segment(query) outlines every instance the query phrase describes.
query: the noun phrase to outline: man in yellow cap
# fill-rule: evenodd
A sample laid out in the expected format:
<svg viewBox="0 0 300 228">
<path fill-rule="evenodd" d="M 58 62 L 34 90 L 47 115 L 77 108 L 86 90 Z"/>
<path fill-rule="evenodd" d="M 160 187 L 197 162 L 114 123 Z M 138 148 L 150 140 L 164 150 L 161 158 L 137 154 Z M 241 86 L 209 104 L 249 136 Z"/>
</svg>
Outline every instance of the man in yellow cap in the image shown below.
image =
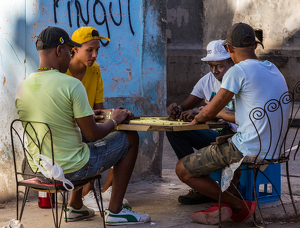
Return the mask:
<svg viewBox="0 0 300 228">
<path fill-rule="evenodd" d="M 72 57 L 68 71 L 65 73 L 76 78 L 80 80 L 83 84 L 86 90 L 90 106 L 94 110 L 95 114 L 101 114 L 101 110 L 105 110 L 104 103 L 104 86 L 99 65 L 96 62 L 96 60 L 100 46 L 100 40 L 103 39 L 109 41 L 111 40 L 106 37 L 100 36 L 98 31 L 93 27 L 88 26 L 84 26 L 73 32 L 72 39 L 83 46 L 77 48 L 73 48 L 72 53 Z M 99 211 L 96 200 L 93 193 L 91 184 L 87 184 L 83 189 L 83 203 L 88 207 L 96 211 Z M 112 167 L 109 172 L 105 183 L 102 189 L 103 204 L 105 208 L 107 208 L 110 200 L 112 189 L 113 171 Z M 129 205 L 127 200 L 123 198 L 123 204 Z M 88 142 L 84 137 L 83 135 L 83 141 Z M 100 118 L 98 115 L 95 118 Z"/>
</svg>

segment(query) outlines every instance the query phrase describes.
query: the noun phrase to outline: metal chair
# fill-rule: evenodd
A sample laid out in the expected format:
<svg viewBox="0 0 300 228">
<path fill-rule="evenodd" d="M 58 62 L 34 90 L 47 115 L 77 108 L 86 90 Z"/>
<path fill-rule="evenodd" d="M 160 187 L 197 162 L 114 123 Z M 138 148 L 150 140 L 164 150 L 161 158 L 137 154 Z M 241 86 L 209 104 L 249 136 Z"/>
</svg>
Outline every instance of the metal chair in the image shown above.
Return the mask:
<svg viewBox="0 0 300 228">
<path fill-rule="evenodd" d="M 256 141 L 259 145 L 259 153 L 251 159 L 244 159 L 242 163 L 248 168 L 246 170 L 253 170 L 253 198 L 256 202 L 258 212 L 262 222 L 262 226 L 266 228 L 266 226 L 258 201 L 256 189 L 256 178 L 259 171 L 271 183 L 272 187 L 277 193 L 286 216 L 290 221 L 294 221 L 287 214 L 286 209 L 277 189 L 269 178 L 262 172 L 260 168 L 267 165 L 282 163 L 286 163 L 286 173 L 289 193 L 295 214 L 295 218 L 299 219 L 292 192 L 289 171 L 289 161 L 291 156 L 295 159 L 297 153 L 299 149 L 300 143 L 299 139 L 297 139 L 299 128 L 299 126 L 293 129 L 294 133 L 291 132 L 291 128 L 296 126 L 291 125 L 298 113 L 299 109 L 295 103 L 295 96 L 300 93 L 300 81 L 297 82 L 292 91 L 288 91 L 282 94 L 280 98 L 267 101 L 264 107 L 256 107 L 249 113 L 249 117 L 255 129 L 258 136 Z M 257 127 L 262 120 L 267 120 L 268 128 L 270 135 L 270 139 L 262 139 Z M 284 110 L 290 110 L 290 118 L 285 120 L 283 114 Z M 271 116 L 276 112 L 280 118 L 275 120 L 274 121 Z M 221 199 L 221 192 L 220 190 L 219 201 L 219 209 L 220 211 Z M 257 227 L 261 227 L 255 223 L 255 213 L 252 218 L 254 223 Z M 222 227 L 221 216 L 219 218 L 219 227 Z M 236 186 L 234 186 L 239 193 L 242 199 L 245 200 L 239 191 Z M 284 127 L 285 123 L 288 123 L 286 130 Z"/>
<path fill-rule="evenodd" d="M 67 202 L 65 202 L 65 194 L 68 193 L 61 181 L 51 180 L 42 175 L 38 168 L 34 172 L 28 162 L 33 162 L 33 157 L 29 152 L 27 146 L 30 141 L 30 147 L 36 147 L 40 154 L 46 155 L 52 159 L 52 165 L 54 165 L 55 157 L 54 144 L 51 130 L 48 124 L 40 122 L 28 121 L 24 121 L 17 119 L 12 122 L 10 127 L 12 148 L 16 181 L 16 196 L 17 206 L 16 211 L 17 215 L 17 219 L 21 221 L 28 194 L 30 189 L 37 191 L 49 192 L 50 198 L 50 202 L 52 202 L 51 193 L 54 193 L 55 202 L 57 202 L 57 197 L 58 193 L 62 195 L 63 201 L 60 216 L 58 212 L 58 204 L 56 203 L 54 207 L 51 205 L 52 213 L 55 227 L 60 228 L 63 212 L 65 212 L 65 219 L 66 217 L 66 210 Z M 93 182 L 98 179 L 98 185 L 100 192 L 100 204 L 97 200 L 97 204 L 102 218 L 104 227 L 105 227 L 105 223 L 103 206 L 100 183 L 101 175 L 97 175 L 93 177 L 78 181 L 71 181 L 75 189 L 79 189 L 89 182 L 94 186 Z M 19 212 L 19 201 L 20 187 L 25 187 L 20 214 Z M 22 157 L 24 157 L 24 163 L 20 168 L 19 162 Z M 47 179 L 48 183 L 40 182 L 38 178 Z M 93 188 L 95 199 L 97 198 L 95 189 Z M 51 146 L 47 149 L 46 143 Z M 64 222 L 68 222 L 66 218 Z"/>
</svg>

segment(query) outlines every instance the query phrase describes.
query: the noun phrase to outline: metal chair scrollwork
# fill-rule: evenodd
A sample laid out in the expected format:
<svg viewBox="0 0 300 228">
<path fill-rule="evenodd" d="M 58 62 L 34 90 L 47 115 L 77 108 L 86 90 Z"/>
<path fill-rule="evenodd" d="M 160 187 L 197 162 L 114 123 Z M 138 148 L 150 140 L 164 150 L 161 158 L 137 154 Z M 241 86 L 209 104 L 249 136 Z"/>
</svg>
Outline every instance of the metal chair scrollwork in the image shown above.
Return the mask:
<svg viewBox="0 0 300 228">
<path fill-rule="evenodd" d="M 13 156 L 16 182 L 16 187 L 17 219 L 21 221 L 26 202 L 27 197 L 30 189 L 38 191 L 48 192 L 50 196 L 50 201 L 52 201 L 51 195 L 50 193 L 54 193 L 55 203 L 57 200 L 57 195 L 62 194 L 63 201 L 60 216 L 58 212 L 58 204 L 56 202 L 55 207 L 51 204 L 53 218 L 55 227 L 59 228 L 61 224 L 63 212 L 65 212 L 65 217 L 66 219 L 66 208 L 67 202 L 65 202 L 65 195 L 68 191 L 63 186 L 62 182 L 47 178 L 43 175 L 41 173 L 39 169 L 33 170 L 29 164 L 33 164 L 33 156 L 29 153 L 29 149 L 35 147 L 41 155 L 45 155 L 52 159 L 52 165 L 54 165 L 55 157 L 54 144 L 51 130 L 48 124 L 40 122 L 28 121 L 24 121 L 17 119 L 11 123 L 10 130 Z M 98 175 L 93 177 L 78 181 L 71 181 L 75 189 L 79 189 L 89 182 L 93 183 L 93 181 L 98 180 L 98 185 L 100 192 L 100 203 L 96 200 L 97 202 L 100 213 L 103 219 L 103 224 L 105 228 L 104 214 L 100 183 L 101 175 Z M 20 213 L 19 212 L 19 196 L 21 191 L 20 187 L 25 187 Z M 47 183 L 41 182 L 38 178 L 48 179 Z M 21 166 L 19 161 L 24 158 L 25 163 Z M 97 200 L 95 188 L 93 188 L 95 198 Z M 67 219 L 64 220 L 67 222 Z"/>
</svg>

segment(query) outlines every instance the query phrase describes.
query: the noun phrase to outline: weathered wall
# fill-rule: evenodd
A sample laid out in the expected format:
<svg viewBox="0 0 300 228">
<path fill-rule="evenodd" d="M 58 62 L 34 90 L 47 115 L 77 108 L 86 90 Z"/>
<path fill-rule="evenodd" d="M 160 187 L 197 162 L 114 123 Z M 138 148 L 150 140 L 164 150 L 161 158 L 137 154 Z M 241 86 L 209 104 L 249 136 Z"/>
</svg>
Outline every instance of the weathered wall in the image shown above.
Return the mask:
<svg viewBox="0 0 300 228">
<path fill-rule="evenodd" d="M 212 39 L 219 38 L 213 35 L 220 35 L 221 38 L 226 36 L 227 29 L 233 24 L 239 22 L 244 22 L 249 24 L 255 29 L 261 29 L 263 33 L 263 43 L 265 48 L 263 49 L 259 46 L 256 53 L 258 54 L 259 58 L 263 60 L 266 59 L 274 63 L 279 69 L 285 77 L 289 88 L 292 88 L 295 83 L 300 80 L 299 72 L 300 68 L 299 60 L 300 52 L 300 12 L 300 2 L 296 0 L 285 1 L 283 0 L 276 1 L 270 0 L 260 1 L 262 0 L 227 0 L 227 4 L 222 4 L 217 0 L 204 0 L 205 18 L 204 43 L 207 44 Z M 296 98 L 300 101 L 300 97 Z M 209 26 L 214 24 L 216 26 Z"/>
<path fill-rule="evenodd" d="M 164 115 L 166 111 L 162 107 L 166 107 L 166 38 L 165 33 L 166 13 L 164 1 L 138 0 L 96 0 L 92 1 L 86 0 L 29 0 L 23 1 L 14 0 L 0 2 L 0 63 L 1 81 L 0 88 L 1 92 L 0 101 L 1 116 L 0 137 L 0 202 L 14 196 L 15 192 L 14 177 L 9 131 L 9 125 L 12 120 L 17 117 L 16 110 L 14 106 L 14 99 L 17 88 L 22 81 L 38 68 L 39 59 L 35 46 L 36 37 L 46 26 L 60 26 L 70 34 L 79 27 L 84 25 L 95 26 L 101 35 L 109 37 L 112 42 L 102 42 L 97 61 L 100 65 L 104 82 L 106 102 L 105 106 L 109 108 L 122 106 L 131 110 L 136 116 L 145 115 Z M 163 134 L 153 133 L 140 133 L 140 149 L 137 164 L 134 170 L 133 179 L 137 180 L 150 175 L 161 175 L 161 159 Z"/>
<path fill-rule="evenodd" d="M 21 1 L 1 1 L 0 4 L 0 82 L 0 108 L 1 112 L 0 129 L 0 202 L 15 195 L 15 182 L 11 148 L 11 144 L 9 130 L 10 122 L 17 117 L 16 110 L 14 106 L 14 99 L 17 87 L 25 77 L 25 54 L 24 50 L 25 44 L 24 36 L 25 32 L 25 10 L 24 12 L 25 2 Z M 19 166 L 21 163 L 20 159 Z"/>
<path fill-rule="evenodd" d="M 285 1 L 283 0 L 276 1 L 270 0 L 263 1 L 259 0 L 228 0 L 224 1 L 214 0 L 204 0 L 200 1 L 192 0 L 188 1 L 174 0 L 169 0 L 167 6 L 167 15 L 168 19 L 167 28 L 168 46 L 167 69 L 167 83 L 168 93 L 167 102 L 168 104 L 174 101 L 181 102 L 188 96 L 194 85 L 209 69 L 200 60 L 206 53 L 205 49 L 207 44 L 212 40 L 225 38 L 227 30 L 231 25 L 237 22 L 244 22 L 249 24 L 255 29 L 261 29 L 263 33 L 263 42 L 266 49 L 258 48 L 257 53 L 260 59 L 266 59 L 276 64 L 285 77 L 290 89 L 300 78 L 298 75 L 300 68 L 299 60 L 300 26 L 300 2 L 296 0 Z M 190 36 L 196 36 L 197 40 L 185 39 Z M 195 18 L 196 14 L 196 18 L 192 23 L 188 23 L 191 18 Z M 194 30 L 199 30 L 197 34 Z M 300 96 L 296 99 L 300 100 Z"/>
<path fill-rule="evenodd" d="M 168 105 L 173 102 L 181 103 L 187 97 L 198 80 L 207 72 L 208 68 L 201 60 L 201 57 L 206 53 L 203 49 L 204 25 L 204 10 L 202 1 L 192 0 L 169 0 L 167 3 L 167 38 L 168 44 L 167 67 L 167 92 L 168 90 L 167 101 Z"/>
</svg>

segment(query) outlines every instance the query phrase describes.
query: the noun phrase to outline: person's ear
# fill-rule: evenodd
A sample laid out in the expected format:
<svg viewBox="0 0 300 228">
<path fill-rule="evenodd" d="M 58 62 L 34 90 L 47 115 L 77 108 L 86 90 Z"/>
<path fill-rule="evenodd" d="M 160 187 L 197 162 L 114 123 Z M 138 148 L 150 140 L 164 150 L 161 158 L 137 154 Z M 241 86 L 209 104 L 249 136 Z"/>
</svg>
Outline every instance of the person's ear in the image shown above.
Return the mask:
<svg viewBox="0 0 300 228">
<path fill-rule="evenodd" d="M 78 53 L 79 48 L 77 47 L 73 47 L 73 49 L 74 53 Z"/>
<path fill-rule="evenodd" d="M 234 52 L 234 48 L 232 46 L 228 45 L 227 46 L 228 53 L 233 53 Z"/>
<path fill-rule="evenodd" d="M 60 45 L 59 44 L 56 48 L 56 52 L 57 56 L 61 56 L 62 54 L 62 46 Z"/>
</svg>

